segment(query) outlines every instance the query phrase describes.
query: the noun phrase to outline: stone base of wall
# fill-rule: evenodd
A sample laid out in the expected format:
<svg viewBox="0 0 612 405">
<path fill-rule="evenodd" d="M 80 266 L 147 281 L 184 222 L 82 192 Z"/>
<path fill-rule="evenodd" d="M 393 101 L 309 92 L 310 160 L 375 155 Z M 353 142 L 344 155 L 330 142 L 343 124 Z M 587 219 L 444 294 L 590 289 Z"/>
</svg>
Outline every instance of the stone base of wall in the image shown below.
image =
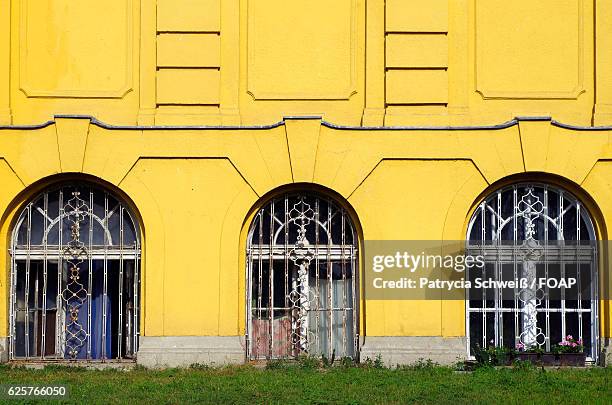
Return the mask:
<svg viewBox="0 0 612 405">
<path fill-rule="evenodd" d="M 151 368 L 176 367 L 187 367 L 193 364 L 221 365 L 245 363 L 245 350 L 240 336 L 179 336 L 161 337 L 141 336 L 137 357 L 137 364 Z"/>
<path fill-rule="evenodd" d="M 0 363 L 3 363 L 8 361 L 8 354 L 9 350 L 8 345 L 8 337 L 0 337 Z"/>
<path fill-rule="evenodd" d="M 601 340 L 602 346 L 601 359 L 600 363 L 604 366 L 612 366 L 612 338 L 602 338 Z"/>
<path fill-rule="evenodd" d="M 173 367 L 187 367 L 193 364 L 223 365 L 232 364 L 242 364 L 245 360 L 245 350 L 242 337 L 238 336 L 220 337 L 216 336 L 154 337 L 142 336 L 140 340 L 140 347 L 137 358 L 137 363 L 146 367 L 154 368 Z M 374 360 L 379 354 L 386 366 L 392 366 L 406 364 L 413 364 L 421 360 L 428 360 L 441 364 L 451 364 L 466 358 L 466 340 L 462 337 L 365 337 L 360 354 L 362 362 L 369 358 Z M 602 339 L 601 365 L 612 366 L 612 339 Z M 0 363 L 8 362 L 8 337 L 0 337 Z"/>
<path fill-rule="evenodd" d="M 361 349 L 361 362 L 365 361 L 367 358 L 374 359 L 379 355 L 386 366 L 413 364 L 421 360 L 430 360 L 437 363 L 445 365 L 452 364 L 465 359 L 467 355 L 466 348 L 466 339 L 462 337 L 426 337 L 422 336 L 416 337 L 374 337 L 370 336 L 365 338 L 364 344 Z"/>
</svg>

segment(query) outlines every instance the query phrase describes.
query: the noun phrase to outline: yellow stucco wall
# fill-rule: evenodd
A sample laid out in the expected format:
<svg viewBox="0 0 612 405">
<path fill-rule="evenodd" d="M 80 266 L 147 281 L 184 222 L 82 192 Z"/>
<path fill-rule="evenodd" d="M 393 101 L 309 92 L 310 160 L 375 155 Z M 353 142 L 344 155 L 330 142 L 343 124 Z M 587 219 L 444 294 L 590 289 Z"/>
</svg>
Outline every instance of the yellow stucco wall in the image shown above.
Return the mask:
<svg viewBox="0 0 612 405">
<path fill-rule="evenodd" d="M 116 187 L 130 199 L 141 218 L 143 235 L 142 333 L 149 336 L 202 335 L 243 335 L 245 327 L 244 242 L 248 215 L 272 189 L 293 184 L 315 184 L 340 194 L 354 210 L 365 239 L 463 239 L 473 205 L 495 184 L 515 176 L 558 183 L 583 199 L 593 214 L 601 240 L 607 238 L 607 227 L 612 219 L 612 128 L 569 128 L 556 122 L 579 126 L 612 125 L 612 3 L 577 0 L 370 0 L 292 2 L 283 0 L 143 0 L 83 1 L 0 0 L 0 246 L 8 246 L 12 220 L 23 203 L 43 186 L 66 175 L 86 174 Z M 366 301 L 361 333 L 374 336 L 460 336 L 466 334 L 463 302 Z M 0 248 L 0 337 L 8 332 L 8 250 Z M 601 336 L 610 336 L 610 302 L 601 302 Z M 500 124 L 519 116 L 551 116 L 554 120 L 521 120 L 497 127 L 467 127 Z M 465 126 L 448 129 L 365 128 L 359 126 Z M 611 289 L 608 262 L 601 260 L 601 289 Z M 162 126 L 224 125 L 232 127 L 171 129 Z M 286 119 L 282 116 L 314 116 L 325 119 Z"/>
<path fill-rule="evenodd" d="M 605 1 L 567 0 L 387 0 L 314 0 L 307 3 L 277 0 L 112 0 L 102 3 L 91 0 L 0 0 L 0 123 L 31 124 L 43 122 L 58 114 L 85 114 L 113 124 L 177 124 L 229 125 L 270 124 L 287 115 L 322 115 L 327 121 L 347 125 L 455 125 L 496 124 L 519 116 L 549 115 L 565 123 L 583 125 L 612 123 L 612 5 Z"/>
<path fill-rule="evenodd" d="M 142 220 L 144 246 L 143 263 L 143 334 L 148 335 L 235 335 L 244 334 L 244 238 L 249 212 L 261 202 L 260 197 L 283 185 L 311 183 L 338 192 L 354 210 L 362 230 L 362 240 L 458 240 L 464 238 L 467 220 L 475 202 L 496 183 L 515 175 L 560 184 L 582 198 L 596 221 L 600 238 L 607 238 L 606 226 L 612 219 L 612 178 L 610 130 L 575 130 L 558 127 L 549 121 L 523 121 L 500 128 L 474 130 L 340 129 L 323 125 L 319 119 L 290 119 L 270 129 L 106 129 L 86 118 L 57 118 L 54 123 L 39 129 L 0 129 L 1 175 L 0 211 L 4 212 L 0 236 L 2 245 L 8 246 L 11 222 L 23 201 L 61 174 L 86 173 L 111 184 L 131 199 Z M 402 336 L 425 335 L 460 336 L 465 333 L 463 302 L 368 301 L 366 296 L 363 330 L 367 335 Z M 0 291 L 0 325 L 6 334 L 8 262 L 6 250 L 2 250 L 0 262 L 6 264 Z M 604 334 L 609 334 L 609 303 L 602 302 L 601 317 Z M 601 263 L 602 289 L 610 289 L 607 264 Z"/>
</svg>

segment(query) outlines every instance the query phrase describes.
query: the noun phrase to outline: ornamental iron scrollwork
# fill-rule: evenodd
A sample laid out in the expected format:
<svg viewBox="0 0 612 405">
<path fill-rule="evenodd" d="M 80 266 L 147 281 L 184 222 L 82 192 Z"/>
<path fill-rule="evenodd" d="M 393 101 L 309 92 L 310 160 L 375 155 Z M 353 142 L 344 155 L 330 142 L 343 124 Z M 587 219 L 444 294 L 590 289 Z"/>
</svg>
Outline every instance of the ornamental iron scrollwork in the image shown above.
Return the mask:
<svg viewBox="0 0 612 405">
<path fill-rule="evenodd" d="M 526 190 L 526 194 L 522 195 L 515 215 L 524 218 L 524 230 L 525 238 L 520 247 L 519 254 L 522 259 L 522 263 L 523 277 L 526 281 L 526 286 L 519 291 L 519 299 L 522 303 L 522 332 L 518 338 L 519 342 L 523 344 L 525 348 L 531 348 L 536 346 L 541 347 L 546 343 L 546 338 L 538 324 L 537 319 L 537 310 L 546 294 L 542 289 L 537 287 L 536 278 L 536 266 L 538 261 L 542 255 L 542 248 L 536 237 L 536 220 L 541 217 L 544 211 L 544 205 L 538 196 L 534 194 L 534 190 L 533 186 L 528 186 Z"/>
<path fill-rule="evenodd" d="M 308 317 L 309 312 L 313 303 L 317 298 L 315 290 L 310 288 L 309 283 L 309 274 L 310 264 L 315 256 L 315 252 L 311 247 L 306 235 L 308 226 L 315 221 L 314 217 L 315 213 L 307 202 L 304 201 L 304 197 L 300 197 L 289 212 L 289 222 L 297 227 L 297 239 L 295 245 L 289 252 L 289 258 L 297 270 L 297 276 L 292 283 L 292 288 L 288 295 L 288 299 L 292 307 L 291 313 L 292 317 L 291 340 L 294 349 L 296 353 L 308 353 L 309 349 L 310 335 Z"/>
<path fill-rule="evenodd" d="M 80 195 L 79 191 L 73 191 L 71 199 L 67 201 L 64 207 L 64 216 L 69 223 L 71 239 L 68 245 L 63 249 L 63 258 L 68 268 L 68 279 L 62 294 L 68 314 L 65 327 L 65 338 L 66 352 L 72 359 L 76 359 L 83 346 L 86 342 L 88 335 L 79 319 L 79 313 L 81 309 L 86 302 L 88 293 L 84 286 L 80 281 L 81 267 L 88 256 L 88 253 L 84 243 L 80 239 L 80 234 L 81 224 L 85 219 L 90 209 Z"/>
</svg>

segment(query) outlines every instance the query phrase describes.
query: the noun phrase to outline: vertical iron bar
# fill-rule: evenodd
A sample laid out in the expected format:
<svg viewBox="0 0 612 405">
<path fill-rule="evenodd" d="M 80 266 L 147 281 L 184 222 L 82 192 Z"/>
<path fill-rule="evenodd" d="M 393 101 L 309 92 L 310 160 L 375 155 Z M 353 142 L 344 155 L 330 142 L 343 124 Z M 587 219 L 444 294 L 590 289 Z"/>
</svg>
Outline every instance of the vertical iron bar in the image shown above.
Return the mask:
<svg viewBox="0 0 612 405">
<path fill-rule="evenodd" d="M 253 353 L 252 348 L 252 338 L 253 334 L 252 327 L 252 313 L 253 309 L 252 300 L 252 257 L 251 234 L 249 231 L 246 252 L 247 257 L 246 268 L 246 278 L 245 282 L 246 290 L 246 309 L 245 313 L 246 325 L 246 350 L 248 359 L 252 358 Z"/>
<path fill-rule="evenodd" d="M 545 279 L 548 279 L 548 272 L 549 274 L 548 265 L 547 255 L 549 244 L 549 238 L 548 225 L 547 218 L 550 218 L 549 212 L 548 201 L 548 186 L 544 184 L 544 211 L 545 217 L 543 221 L 544 223 L 544 234 L 545 246 L 544 255 Z M 550 325 L 550 309 L 549 290 L 546 284 L 545 307 L 545 331 L 546 329 L 545 337 L 546 351 L 551 351 L 551 345 L 550 338 L 551 334 Z"/>
<path fill-rule="evenodd" d="M 582 296 L 581 291 L 582 287 L 581 278 L 581 274 L 582 264 L 579 258 L 579 252 L 581 248 L 581 242 L 580 244 L 581 236 L 581 205 L 577 200 L 576 205 L 576 259 L 577 295 L 576 295 L 578 314 L 578 325 L 579 339 L 583 340 L 583 329 L 582 322 L 583 318 L 582 307 Z"/>
<path fill-rule="evenodd" d="M 319 352 L 322 353 L 322 340 L 320 335 L 321 309 L 320 294 L 321 290 L 320 285 L 320 253 L 319 249 L 320 241 L 320 232 L 319 228 L 320 218 L 320 200 L 317 196 L 315 200 L 315 274 L 316 308 L 315 309 L 315 338 L 316 346 Z"/>
<path fill-rule="evenodd" d="M 517 187 L 513 185 L 513 248 L 516 250 L 518 243 L 518 223 L 517 219 L 518 211 L 518 202 Z M 518 294 L 514 294 L 514 312 L 515 334 L 515 340 L 517 344 L 520 340 L 521 328 L 519 313 L 524 308 L 519 308 Z M 516 280 L 518 277 L 518 267 L 516 254 L 513 254 L 514 268 L 514 274 Z M 521 263 L 521 272 L 523 271 L 523 267 Z"/>
<path fill-rule="evenodd" d="M 63 204 L 63 189 L 60 188 L 58 198 L 58 211 L 59 215 L 58 226 L 58 249 L 57 288 L 58 294 L 56 302 L 56 355 L 64 359 L 65 355 L 64 347 L 65 333 L 64 327 L 65 322 L 62 322 L 62 318 L 64 311 L 64 303 L 65 301 L 63 297 L 62 284 L 64 273 L 63 264 L 63 225 L 65 212 Z"/>
<path fill-rule="evenodd" d="M 359 351 L 359 339 L 360 333 L 359 324 L 360 300 L 358 299 L 359 291 L 357 287 L 359 278 L 359 269 L 357 260 L 358 254 L 358 246 L 359 240 L 352 224 L 349 223 L 351 230 L 351 237 L 352 241 L 351 250 L 351 277 L 352 299 L 352 307 L 353 327 L 352 332 L 354 337 L 353 352 L 353 356 L 357 358 Z"/>
<path fill-rule="evenodd" d="M 93 261 L 92 256 L 93 234 L 93 223 L 94 219 L 93 212 L 93 190 L 90 189 L 89 197 L 88 218 L 88 255 L 88 279 L 87 302 L 88 319 L 87 326 L 87 359 L 91 359 L 92 342 L 91 336 L 92 330 L 91 323 L 93 280 Z"/>
<path fill-rule="evenodd" d="M 502 289 L 496 289 L 495 294 L 495 318 L 494 316 L 495 324 L 495 336 L 494 338 L 495 346 L 503 346 L 503 313 L 499 309 L 503 306 L 502 299 Z M 501 239 L 502 237 L 501 219 L 502 211 L 501 212 L 502 204 L 502 193 L 498 193 L 496 226 L 496 237 L 498 245 L 498 249 L 503 248 Z M 495 261 L 495 278 L 500 281 L 503 280 L 502 270 L 503 272 L 503 263 L 500 261 Z"/>
<path fill-rule="evenodd" d="M 44 214 L 42 219 L 43 223 L 43 228 L 42 239 L 44 253 L 43 254 L 43 293 L 42 298 L 43 302 L 42 309 L 42 326 L 41 349 L 41 358 L 44 359 L 46 354 L 46 334 L 47 302 L 47 292 L 48 286 L 47 281 L 48 271 L 47 254 L 48 246 L 46 230 L 47 226 L 48 210 L 48 193 L 44 193 L 43 198 L 43 210 Z"/>
<path fill-rule="evenodd" d="M 483 308 L 481 315 L 482 328 L 481 347 L 483 348 L 487 348 L 486 335 L 486 312 L 483 310 L 486 309 L 486 291 L 483 291 L 481 307 Z M 483 206 L 481 221 L 482 225 L 482 230 L 481 232 L 482 236 L 481 240 L 482 240 L 483 245 L 486 244 L 486 218 L 487 216 L 485 211 L 486 207 L 486 201 Z M 483 279 L 486 275 L 486 264 L 482 271 Z M 493 226 L 490 227 L 493 229 Z M 493 243 L 493 241 L 490 242 Z"/>
<path fill-rule="evenodd" d="M 108 239 L 108 195 L 105 191 L 104 196 L 104 233 L 104 243 L 103 274 L 103 295 L 102 304 L 103 308 L 102 327 L 102 361 L 104 362 L 107 358 L 108 354 L 106 348 L 106 342 L 107 338 L 106 334 L 107 322 L 107 318 L 108 282 L 108 247 L 110 242 Z M 92 255 L 90 251 L 88 255 Z"/>
<path fill-rule="evenodd" d="M 34 302 L 33 317 L 34 325 L 33 330 L 34 334 L 33 343 L 33 347 L 34 351 L 33 356 L 38 358 L 39 354 L 39 348 L 37 344 L 38 340 L 38 328 L 39 324 L 38 320 L 39 310 L 38 294 L 39 288 L 39 268 L 38 263 L 35 264 L 34 279 Z"/>
<path fill-rule="evenodd" d="M 264 210 L 260 210 L 259 217 L 259 225 L 258 246 L 259 250 L 258 263 L 258 293 L 257 302 L 258 314 L 257 321 L 258 329 L 258 334 L 260 334 L 262 329 L 261 325 L 262 315 L 262 292 L 263 276 L 262 272 L 263 262 L 262 258 L 263 240 L 263 218 Z M 258 348 L 259 349 L 259 343 L 260 342 L 256 342 Z M 266 359 L 270 356 L 266 355 Z M 258 355 L 260 354 L 258 349 Z"/>
<path fill-rule="evenodd" d="M 268 343 L 269 345 L 269 350 L 270 358 L 272 358 L 274 354 L 274 329 L 273 325 L 274 319 L 274 281 L 273 277 L 274 273 L 273 265 L 274 257 L 274 232 L 275 210 L 274 211 L 275 203 L 274 199 L 270 205 L 270 224 L 269 229 L 270 233 L 269 238 L 269 251 L 270 253 L 268 262 L 269 272 L 268 278 L 269 286 L 268 302 L 269 312 L 268 316 L 269 320 L 269 326 L 268 324 L 270 338 Z"/>
<path fill-rule="evenodd" d="M 291 319 L 292 314 L 291 313 L 292 310 L 290 306 L 289 299 L 289 229 L 289 200 L 286 194 L 283 199 L 284 211 L 284 220 L 283 224 L 284 230 L 284 250 L 283 254 L 284 262 L 284 305 L 289 319 Z M 286 349 L 292 348 L 291 342 L 292 336 L 290 331 L 288 336 L 284 336 L 283 339 L 288 339 L 289 348 L 285 343 Z M 287 353 L 283 353 L 284 355 Z"/>
<path fill-rule="evenodd" d="M 25 300 L 25 338 L 26 342 L 25 351 L 25 357 L 28 358 L 30 357 L 30 345 L 29 322 L 30 309 L 29 306 L 30 284 L 30 271 L 31 233 L 31 216 L 32 202 L 27 207 L 27 239 L 26 271 Z"/>
<path fill-rule="evenodd" d="M 10 283 L 10 289 L 11 293 L 10 302 L 10 311 L 9 315 L 10 319 L 9 342 L 9 359 L 13 360 L 15 356 L 16 322 L 17 305 L 16 301 L 17 291 L 17 271 L 15 254 L 17 243 L 19 227 L 13 231 L 13 239 L 11 245 L 11 260 Z"/>
<path fill-rule="evenodd" d="M 123 324 L 123 314 L 124 302 L 123 298 L 124 268 L 123 256 L 124 236 L 124 222 L 123 218 L 124 214 L 124 210 L 123 206 L 120 202 L 118 206 L 119 224 L 119 232 L 120 230 L 119 239 L 119 281 L 118 292 L 119 296 L 118 300 L 119 308 L 118 327 L 118 341 L 117 358 L 123 358 L 122 354 L 123 332 L 124 325 Z"/>
<path fill-rule="evenodd" d="M 328 216 L 327 220 L 329 237 L 328 238 L 327 254 L 328 286 L 328 302 L 329 324 L 328 333 L 329 341 L 327 355 L 330 356 L 333 351 L 334 347 L 333 328 L 334 330 L 333 318 L 333 264 L 331 260 L 331 252 L 333 235 L 332 224 L 332 204 L 331 199 L 327 199 Z"/>
<path fill-rule="evenodd" d="M 559 191 L 559 216 L 558 239 L 560 242 L 561 261 L 560 265 L 561 279 L 565 279 L 565 264 L 563 254 L 565 246 L 564 235 L 564 195 L 563 191 Z M 565 291 L 563 287 L 561 290 L 561 311 L 562 331 L 562 335 L 564 339 L 566 335 L 566 312 L 565 295 Z"/>
<path fill-rule="evenodd" d="M 134 222 L 135 236 L 135 244 L 136 250 L 134 258 L 133 283 L 133 309 L 134 307 L 133 320 L 132 337 L 133 341 L 131 355 L 134 356 L 137 354 L 139 341 L 138 341 L 140 332 L 139 315 L 140 306 L 139 303 L 140 279 L 139 263 L 141 248 L 139 237 L 139 229 L 137 224 Z"/>
<path fill-rule="evenodd" d="M 347 288 L 346 283 L 346 272 L 345 249 L 345 230 L 346 226 L 345 221 L 345 213 L 343 209 L 340 209 L 341 215 L 341 261 L 342 283 L 343 302 L 341 308 L 342 306 L 342 343 L 343 357 L 347 356 L 347 332 L 348 334 L 347 325 L 347 313 L 346 315 L 347 307 L 347 299 L 346 292 Z"/>
</svg>

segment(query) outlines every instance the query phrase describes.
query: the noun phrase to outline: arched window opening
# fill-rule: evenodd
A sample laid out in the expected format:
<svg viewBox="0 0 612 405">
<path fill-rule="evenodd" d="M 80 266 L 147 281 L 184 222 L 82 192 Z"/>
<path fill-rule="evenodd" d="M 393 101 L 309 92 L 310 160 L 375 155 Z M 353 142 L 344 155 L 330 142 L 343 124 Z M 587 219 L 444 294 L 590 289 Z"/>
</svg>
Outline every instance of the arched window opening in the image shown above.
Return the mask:
<svg viewBox="0 0 612 405">
<path fill-rule="evenodd" d="M 485 264 L 482 269 L 472 268 L 468 271 L 469 280 L 474 283 L 477 278 L 504 281 L 525 279 L 526 283 L 509 292 L 497 290 L 479 293 L 473 289 L 469 290 L 466 306 L 468 347 L 472 356 L 477 346 L 484 348 L 490 346 L 550 350 L 568 335 L 583 341 L 588 361 L 597 361 L 598 332 L 597 319 L 597 247 L 593 223 L 585 207 L 573 196 L 563 189 L 545 184 L 520 183 L 500 189 L 483 200 L 471 218 L 468 231 L 468 250 L 473 254 L 483 254 Z M 570 288 L 557 288 L 548 284 L 542 284 L 540 280 L 568 280 L 574 278 L 578 283 Z"/>
<path fill-rule="evenodd" d="M 47 190 L 30 201 L 19 215 L 12 236 L 11 248 L 10 357 L 14 360 L 102 360 L 134 358 L 138 343 L 139 298 L 139 272 L 140 252 L 139 229 L 125 204 L 109 192 L 87 183 L 74 183 Z"/>
<path fill-rule="evenodd" d="M 248 355 L 250 359 L 290 358 L 303 354 L 317 356 L 356 357 L 358 349 L 358 242 L 354 226 L 346 210 L 330 199 L 314 194 L 299 193 L 286 195 L 274 199 L 257 212 L 248 234 L 247 253 L 248 280 L 247 291 L 247 327 Z"/>
</svg>

